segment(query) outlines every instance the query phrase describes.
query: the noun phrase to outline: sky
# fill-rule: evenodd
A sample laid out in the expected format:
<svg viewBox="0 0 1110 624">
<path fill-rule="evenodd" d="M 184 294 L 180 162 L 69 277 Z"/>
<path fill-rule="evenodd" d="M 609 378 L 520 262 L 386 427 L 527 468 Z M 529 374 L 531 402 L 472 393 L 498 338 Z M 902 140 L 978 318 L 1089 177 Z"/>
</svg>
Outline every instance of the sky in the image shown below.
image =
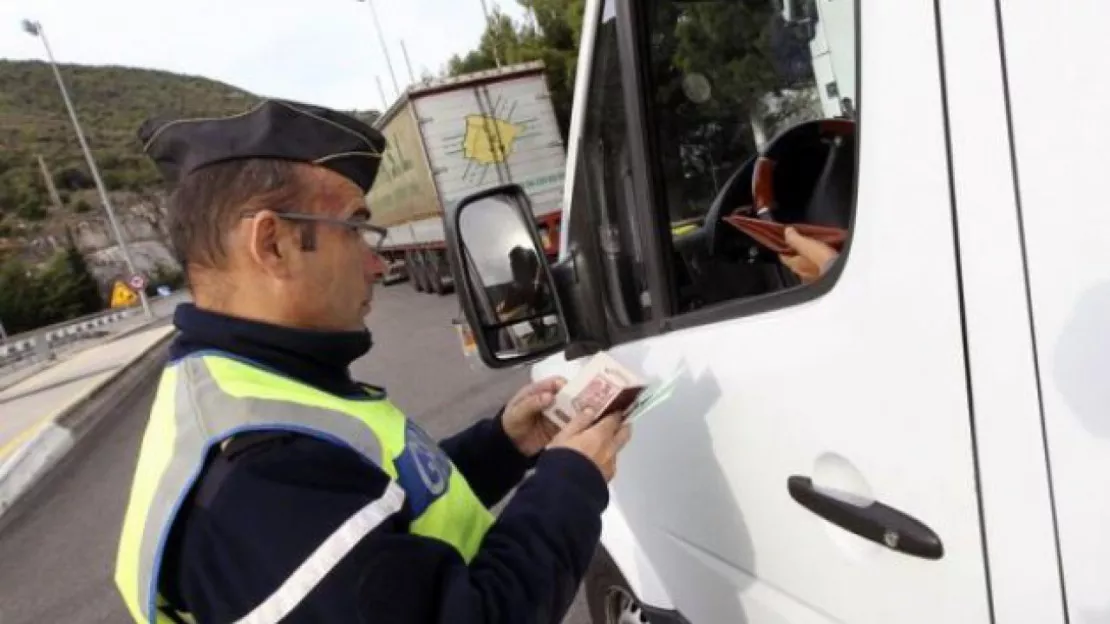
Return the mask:
<svg viewBox="0 0 1110 624">
<path fill-rule="evenodd" d="M 263 96 L 291 99 L 338 109 L 384 109 L 375 78 L 379 76 L 387 99 L 392 102 L 396 94 L 368 4 L 353 0 L 46 0 L 0 0 L 0 59 L 47 59 L 42 41 L 25 33 L 19 25 L 24 17 L 40 22 L 58 63 L 145 67 L 216 79 Z M 438 74 L 453 54 L 463 54 L 477 46 L 484 24 L 481 0 L 374 0 L 399 88 L 404 89 L 409 77 L 400 42 L 403 38 L 417 80 L 424 70 Z M 518 20 L 525 16 L 515 0 L 486 0 L 491 10 L 495 5 Z"/>
</svg>

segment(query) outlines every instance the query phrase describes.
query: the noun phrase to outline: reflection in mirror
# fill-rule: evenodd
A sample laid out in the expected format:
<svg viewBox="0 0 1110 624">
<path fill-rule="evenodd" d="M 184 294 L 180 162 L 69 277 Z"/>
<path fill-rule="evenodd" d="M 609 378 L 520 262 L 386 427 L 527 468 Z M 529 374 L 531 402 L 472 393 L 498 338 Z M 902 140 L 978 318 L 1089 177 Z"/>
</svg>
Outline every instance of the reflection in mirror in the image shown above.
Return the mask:
<svg viewBox="0 0 1110 624">
<path fill-rule="evenodd" d="M 526 355 L 560 344 L 563 338 L 551 285 L 542 264 L 546 260 L 536 247 L 528 224 L 522 220 L 521 213 L 511 197 L 495 195 L 465 205 L 459 213 L 459 236 L 469 279 L 473 287 L 483 332 L 490 338 L 489 342 L 497 351 L 498 359 L 510 359 Z"/>
</svg>

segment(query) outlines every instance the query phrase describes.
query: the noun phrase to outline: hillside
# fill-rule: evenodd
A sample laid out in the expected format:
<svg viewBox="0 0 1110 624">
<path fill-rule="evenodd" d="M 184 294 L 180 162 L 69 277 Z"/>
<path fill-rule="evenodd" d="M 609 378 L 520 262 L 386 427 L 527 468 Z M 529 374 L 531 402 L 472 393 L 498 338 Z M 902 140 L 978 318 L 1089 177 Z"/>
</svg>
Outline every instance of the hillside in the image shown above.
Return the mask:
<svg viewBox="0 0 1110 624">
<path fill-rule="evenodd" d="M 143 191 L 158 185 L 157 171 L 143 156 L 134 133 L 144 119 L 159 112 L 186 115 L 221 115 L 242 111 L 258 98 L 254 95 L 219 82 L 165 72 L 113 67 L 61 66 L 62 72 L 88 141 L 98 163 L 106 186 L 112 190 Z M 0 170 L 0 225 L 16 219 L 36 222 L 46 218 L 51 203 L 36 158 L 40 154 L 52 174 L 64 204 L 71 211 L 85 211 L 92 207 L 80 202 L 80 190 L 94 187 L 52 72 L 46 63 L 0 61 Z"/>
<path fill-rule="evenodd" d="M 0 61 L 0 237 L 46 231 L 50 223 L 68 215 L 84 213 L 99 208 L 93 184 L 50 66 L 42 61 Z M 258 100 L 258 96 L 229 85 L 204 78 L 159 71 L 110 66 L 104 67 L 61 65 L 62 74 L 105 183 L 110 191 L 147 194 L 161 187 L 157 171 L 143 155 L 135 133 L 142 121 L 155 114 L 190 116 L 219 116 L 244 111 Z M 64 207 L 61 215 L 54 211 L 36 158 L 41 155 L 55 182 Z M 359 114 L 372 119 L 377 113 Z"/>
</svg>

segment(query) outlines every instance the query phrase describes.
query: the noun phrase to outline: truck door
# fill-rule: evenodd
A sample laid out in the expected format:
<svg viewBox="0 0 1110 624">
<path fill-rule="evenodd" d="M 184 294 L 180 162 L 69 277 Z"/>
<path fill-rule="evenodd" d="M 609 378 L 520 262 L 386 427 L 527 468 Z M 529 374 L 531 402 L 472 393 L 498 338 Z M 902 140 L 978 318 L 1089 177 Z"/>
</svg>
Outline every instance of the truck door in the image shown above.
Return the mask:
<svg viewBox="0 0 1110 624">
<path fill-rule="evenodd" d="M 1103 31 L 1110 18 L 1110 3 L 1070 0 L 1038 8 L 1022 2 L 1000 3 L 1000 28 L 1009 97 L 1017 195 L 1022 223 L 1032 336 L 1035 346 L 1044 435 L 1048 449 L 1047 464 L 1052 488 L 1064 599 L 1071 623 L 1110 622 L 1110 530 L 1110 386 L 1105 379 L 1110 368 L 1110 202 L 1107 198 L 1106 152 L 1110 136 L 1105 114 L 1110 108 L 1110 84 L 1105 77 L 1107 64 Z"/>
<path fill-rule="evenodd" d="M 573 247 L 592 235 L 608 263 L 606 313 L 614 357 L 651 378 L 666 381 L 670 394 L 635 422 L 633 440 L 622 457 L 605 532 L 635 543 L 637 559 L 653 570 L 664 597 L 691 622 L 989 622 L 970 404 L 933 1 L 815 0 L 786 20 L 778 1 L 605 0 L 588 4 L 585 48 L 572 139 L 578 147 L 567 243 Z M 765 203 L 779 222 L 804 222 L 851 230 L 850 239 L 825 275 L 810 284 L 785 267 L 776 254 L 721 218 L 753 215 Z M 574 365 L 561 360 L 538 365 L 534 375 L 568 374 Z"/>
</svg>

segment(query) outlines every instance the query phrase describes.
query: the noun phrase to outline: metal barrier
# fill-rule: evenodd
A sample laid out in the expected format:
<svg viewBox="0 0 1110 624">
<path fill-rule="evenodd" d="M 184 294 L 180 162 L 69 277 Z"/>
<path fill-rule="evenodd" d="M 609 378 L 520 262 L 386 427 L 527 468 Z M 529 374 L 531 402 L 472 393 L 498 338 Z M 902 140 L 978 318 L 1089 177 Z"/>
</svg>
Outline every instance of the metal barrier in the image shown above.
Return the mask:
<svg viewBox="0 0 1110 624">
<path fill-rule="evenodd" d="M 142 313 L 141 308 L 132 307 L 120 309 L 113 309 L 46 327 L 12 337 L 0 346 L 0 369 L 17 363 L 29 360 L 48 361 L 55 358 L 54 350 L 58 348 L 82 339 L 93 333 L 103 332 L 112 325 L 122 320 Z"/>
</svg>

